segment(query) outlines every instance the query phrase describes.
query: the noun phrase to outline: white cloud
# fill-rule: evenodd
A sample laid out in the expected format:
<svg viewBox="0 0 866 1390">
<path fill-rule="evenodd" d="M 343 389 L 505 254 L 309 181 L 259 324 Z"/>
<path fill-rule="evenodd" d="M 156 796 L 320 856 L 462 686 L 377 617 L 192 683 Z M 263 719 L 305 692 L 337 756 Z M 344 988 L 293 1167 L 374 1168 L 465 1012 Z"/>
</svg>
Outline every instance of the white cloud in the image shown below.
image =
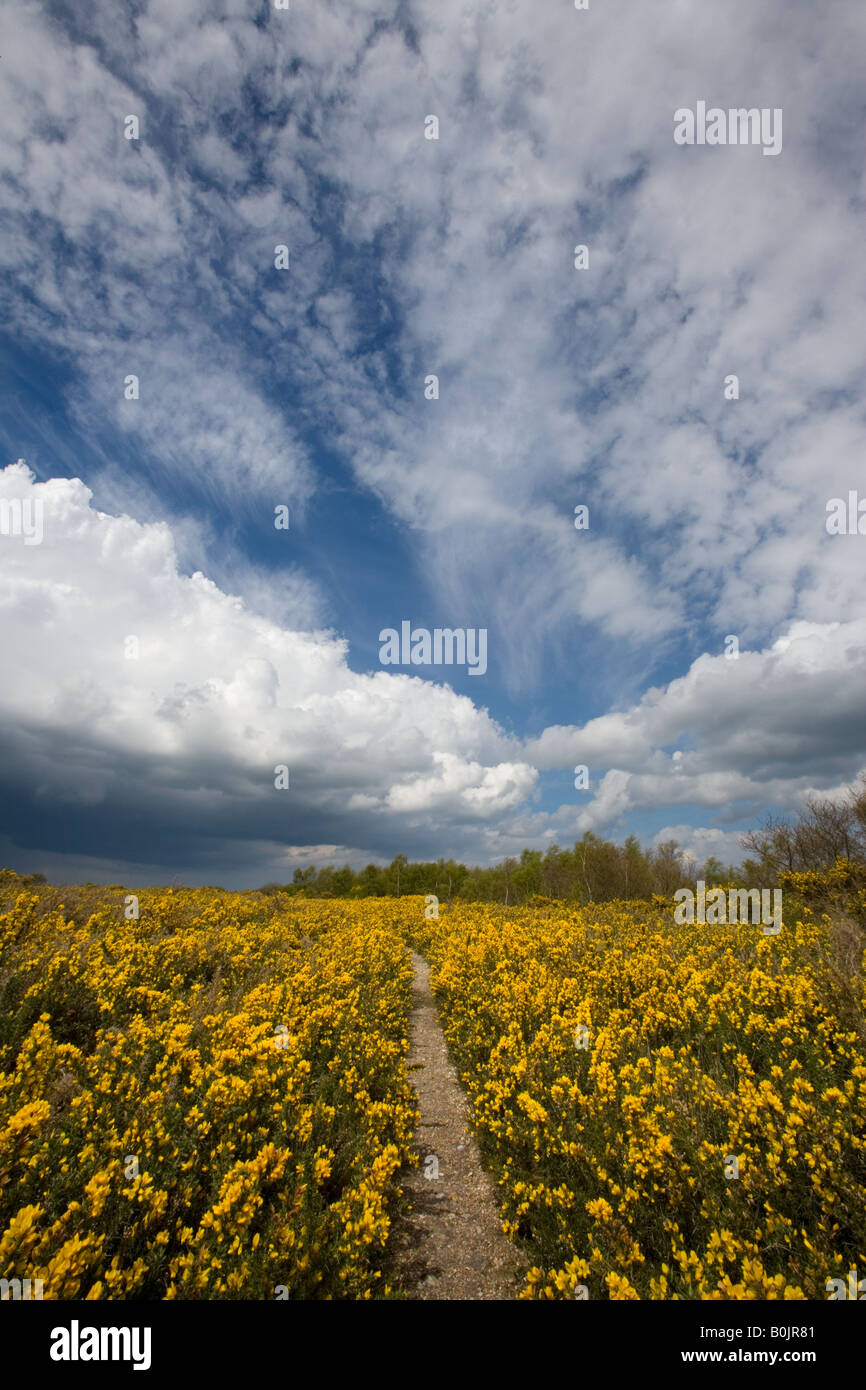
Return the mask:
<svg viewBox="0 0 866 1390">
<path fill-rule="evenodd" d="M 847 13 L 809 33 L 811 64 L 793 62 L 805 33 L 784 5 L 711 14 L 692 2 L 667 15 L 634 3 L 621 15 L 499 7 L 471 14 L 452 0 L 414 18 L 411 45 L 386 4 L 317 4 L 255 25 L 245 4 L 151 4 L 121 38 L 113 11 L 97 6 L 93 30 L 116 57 L 110 68 L 26 6 L 9 35 L 7 156 L 22 217 L 11 255 L 36 298 L 24 324 L 74 351 L 85 388 L 79 414 L 109 411 L 140 436 L 166 476 L 190 469 L 223 499 L 282 480 L 304 496 L 315 483 L 288 422 L 265 400 L 242 348 L 217 350 L 212 323 L 246 301 L 248 319 L 303 386 L 310 413 L 328 426 L 360 480 L 421 536 L 418 558 L 454 608 L 479 597 L 499 638 L 512 688 L 537 683 L 545 640 L 575 621 L 636 644 L 696 623 L 757 638 L 793 618 L 851 617 L 859 598 L 856 555 L 825 543 L 823 502 L 858 475 L 863 406 L 823 402 L 820 393 L 860 387 L 866 360 L 857 311 L 866 283 L 857 206 L 815 133 L 835 117 L 824 74 L 834 70 L 837 91 L 853 88 L 864 17 Z M 771 162 L 752 149 L 682 149 L 672 142 L 673 110 L 700 91 L 709 98 L 785 105 L 785 151 Z M 311 179 L 327 175 L 341 191 L 327 229 L 360 252 L 376 236 L 393 238 L 378 261 L 384 292 L 399 317 L 391 349 L 403 382 L 389 380 L 378 346 L 351 358 L 370 283 L 330 263 Z M 95 295 L 89 266 L 57 262 L 49 248 L 58 228 L 83 253 L 96 232 L 103 259 Z M 132 358 L 144 362 L 142 409 L 119 405 L 111 370 Z M 291 294 L 260 282 L 276 239 L 292 242 Z M 120 136 L 118 113 L 140 107 L 151 129 L 133 150 Z M 594 504 L 591 538 L 567 529 L 575 499 Z M 575 273 L 570 251 L 579 239 L 591 243 L 591 272 Z M 215 128 L 217 116 L 244 111 L 232 146 Z M 268 112 L 249 144 L 248 88 Z M 441 400 L 424 403 L 423 376 L 441 374 Z M 725 403 L 721 381 L 735 370 L 742 399 Z M 427 112 L 439 114 L 440 140 L 422 138 Z M 265 172 L 243 191 L 253 149 Z M 171 140 L 159 123 L 168 102 L 176 118 Z M 198 166 L 217 182 L 205 192 L 191 175 Z M 165 327 L 180 323 L 181 352 Z"/>
<path fill-rule="evenodd" d="M 594 794 L 575 818 L 580 829 L 614 826 L 629 813 L 680 804 L 724 808 L 736 816 L 776 802 L 789 806 L 822 786 L 829 788 L 854 777 L 866 761 L 866 722 L 863 717 L 863 670 L 866 659 L 866 621 L 858 619 L 845 623 L 793 623 L 782 637 L 762 651 L 742 650 L 738 658 L 705 654 L 694 661 L 686 674 L 663 687 L 650 689 L 633 707 L 574 726 L 551 727 L 525 745 L 525 754 L 537 767 L 551 769 L 584 763 L 589 767 Z"/>
<path fill-rule="evenodd" d="M 654 846 L 671 840 L 675 841 L 681 854 L 690 857 L 693 865 L 701 866 L 710 855 L 716 857 L 725 865 L 738 865 L 743 861 L 744 853 L 738 832 L 728 832 L 710 827 L 694 827 L 687 824 L 676 824 L 666 826 L 651 837 Z"/>
<path fill-rule="evenodd" d="M 8 768 L 36 803 L 104 807 L 109 815 L 117 802 L 140 801 L 144 818 L 184 813 L 200 836 L 259 827 L 259 840 L 306 839 L 308 823 L 354 829 L 357 845 L 372 836 L 371 812 L 431 835 L 454 820 L 479 824 L 515 805 L 534 786 L 536 772 L 519 758 L 519 746 L 468 699 L 443 686 L 404 675 L 353 673 L 346 664 L 346 643 L 330 633 L 291 631 L 256 613 L 201 574 L 179 574 L 170 530 L 93 511 L 88 489 L 77 479 L 36 483 L 26 466 L 13 465 L 0 472 L 0 496 L 39 500 L 45 508 L 42 545 L 26 547 L 22 536 L 2 536 L 5 581 L 0 608 L 0 637 L 8 675 L 0 702 L 0 727 L 10 736 L 25 730 L 27 744 Z M 275 790 L 274 769 L 284 763 L 291 773 L 288 791 Z"/>
</svg>

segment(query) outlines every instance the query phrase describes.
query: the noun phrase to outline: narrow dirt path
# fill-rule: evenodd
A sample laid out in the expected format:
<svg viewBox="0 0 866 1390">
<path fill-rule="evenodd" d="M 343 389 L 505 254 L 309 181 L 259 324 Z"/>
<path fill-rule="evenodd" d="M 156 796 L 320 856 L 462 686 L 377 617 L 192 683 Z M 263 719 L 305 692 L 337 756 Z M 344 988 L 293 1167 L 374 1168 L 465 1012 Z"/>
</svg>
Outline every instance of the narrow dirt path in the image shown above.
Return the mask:
<svg viewBox="0 0 866 1390">
<path fill-rule="evenodd" d="M 403 1283 L 413 1300 L 515 1300 L 522 1284 L 522 1267 L 517 1252 L 500 1228 L 495 1184 L 481 1164 L 478 1148 L 468 1126 L 468 1104 L 450 1060 L 429 983 L 429 967 L 420 955 L 411 953 L 415 971 L 409 1057 L 412 1079 L 419 1097 L 420 1119 L 414 1142 L 420 1154 L 419 1168 L 411 1170 L 405 1185 L 412 1210 L 395 1233 L 396 1257 Z"/>
</svg>

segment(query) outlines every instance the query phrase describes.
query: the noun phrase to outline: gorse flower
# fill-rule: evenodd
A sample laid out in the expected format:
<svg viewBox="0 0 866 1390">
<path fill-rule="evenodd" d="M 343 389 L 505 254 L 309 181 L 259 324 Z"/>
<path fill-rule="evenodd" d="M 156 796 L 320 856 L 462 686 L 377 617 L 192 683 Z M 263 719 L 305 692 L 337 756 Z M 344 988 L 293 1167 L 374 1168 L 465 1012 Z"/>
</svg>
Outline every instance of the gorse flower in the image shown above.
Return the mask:
<svg viewBox="0 0 866 1390">
<path fill-rule="evenodd" d="M 866 1261 L 866 1058 L 864 1054 L 862 940 L 842 979 L 827 952 L 831 923 L 806 911 L 772 938 L 744 926 L 676 925 L 667 901 L 509 909 L 483 904 L 450 906 L 428 921 L 422 898 L 309 901 L 211 889 L 141 892 L 139 920 L 124 919 L 124 889 L 17 890 L 13 875 L 0 875 L 0 1119 L 0 1277 L 42 1277 L 45 1298 L 273 1299 L 392 1297 L 385 1271 L 402 1175 L 412 1160 L 416 1105 L 406 1063 L 412 973 L 407 943 L 426 953 L 451 1055 L 464 1085 L 481 1149 L 498 1182 L 502 1228 L 530 1254 L 522 1298 L 823 1300 L 828 1277 Z M 839 892 L 862 891 L 837 864 Z M 807 895 L 820 885 L 800 874 Z"/>
<path fill-rule="evenodd" d="M 414 929 L 414 942 L 427 956 L 449 1046 L 472 1104 L 477 1135 L 497 1177 L 505 1232 L 527 1245 L 531 1263 L 523 1298 L 573 1298 L 576 1284 L 586 1285 L 590 1299 L 824 1299 L 826 1277 L 840 1265 L 866 1262 L 866 1061 L 863 1029 L 844 1021 L 826 964 L 827 924 L 805 916 L 776 937 L 758 937 L 745 926 L 675 925 L 670 904 L 662 900 L 537 910 L 461 904 Z"/>
<path fill-rule="evenodd" d="M 35 894 L 21 895 L 0 918 L 0 969 L 19 983 L 0 1018 L 0 1275 L 43 1277 L 45 1298 L 272 1298 L 278 1285 L 292 1298 L 382 1296 L 382 1265 L 400 1169 L 409 1161 L 416 1106 L 405 1063 L 412 972 L 401 935 L 383 905 L 293 904 L 288 912 L 273 898 L 208 890 L 141 893 L 139 920 L 124 919 L 123 892 L 68 890 L 63 911 Z M 76 891 L 85 900 L 70 920 Z"/>
</svg>

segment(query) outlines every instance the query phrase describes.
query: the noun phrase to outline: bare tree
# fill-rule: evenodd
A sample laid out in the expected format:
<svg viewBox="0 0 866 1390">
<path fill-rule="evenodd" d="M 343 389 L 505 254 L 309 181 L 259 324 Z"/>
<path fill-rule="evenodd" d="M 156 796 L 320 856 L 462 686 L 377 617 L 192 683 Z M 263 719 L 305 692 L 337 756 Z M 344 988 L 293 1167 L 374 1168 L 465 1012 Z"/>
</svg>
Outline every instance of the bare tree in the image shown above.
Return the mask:
<svg viewBox="0 0 866 1390">
<path fill-rule="evenodd" d="M 512 882 L 512 874 L 517 864 L 516 858 L 511 857 L 507 857 L 504 862 L 505 892 L 504 905 L 508 905 L 509 901 L 509 895 Z"/>
<path fill-rule="evenodd" d="M 790 820 L 771 816 L 760 829 L 747 832 L 740 837 L 740 844 L 755 855 L 760 869 L 767 873 L 818 871 L 831 867 L 838 858 L 866 858 L 866 774 L 860 774 L 859 786 L 849 787 L 845 800 L 809 797 L 796 820 Z"/>
</svg>

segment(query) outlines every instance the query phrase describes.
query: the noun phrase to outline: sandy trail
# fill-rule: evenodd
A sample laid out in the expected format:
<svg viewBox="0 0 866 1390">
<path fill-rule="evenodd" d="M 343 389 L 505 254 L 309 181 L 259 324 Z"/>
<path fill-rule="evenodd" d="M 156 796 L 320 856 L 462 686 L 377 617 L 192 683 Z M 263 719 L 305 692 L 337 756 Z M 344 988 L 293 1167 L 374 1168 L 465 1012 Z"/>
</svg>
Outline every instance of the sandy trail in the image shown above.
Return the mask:
<svg viewBox="0 0 866 1390">
<path fill-rule="evenodd" d="M 500 1227 L 495 1183 L 482 1167 L 478 1149 L 468 1125 L 468 1104 L 450 1061 L 429 982 L 429 967 L 422 957 L 412 953 L 415 974 L 410 1035 L 410 1073 L 419 1097 L 420 1120 L 414 1141 L 421 1157 L 418 1169 L 410 1170 L 405 1186 L 412 1209 L 396 1233 L 397 1262 L 404 1286 L 414 1300 L 515 1300 L 522 1285 L 521 1263 L 517 1252 Z"/>
</svg>

